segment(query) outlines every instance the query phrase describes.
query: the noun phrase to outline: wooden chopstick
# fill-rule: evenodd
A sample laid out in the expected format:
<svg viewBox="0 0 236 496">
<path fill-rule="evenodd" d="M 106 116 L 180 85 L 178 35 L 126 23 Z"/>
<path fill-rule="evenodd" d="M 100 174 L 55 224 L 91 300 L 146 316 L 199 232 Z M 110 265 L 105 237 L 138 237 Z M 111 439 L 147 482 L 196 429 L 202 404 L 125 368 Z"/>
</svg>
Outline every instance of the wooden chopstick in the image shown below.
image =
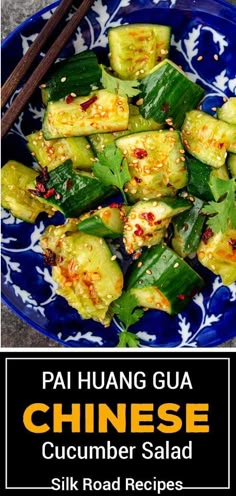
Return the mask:
<svg viewBox="0 0 236 496">
<path fill-rule="evenodd" d="M 6 81 L 2 87 L 1 92 L 1 108 L 3 108 L 9 99 L 16 89 L 18 85 L 30 67 L 32 63 L 40 52 L 44 45 L 47 41 L 64 16 L 71 6 L 74 0 L 62 0 L 51 17 L 49 19 L 40 32 L 35 40 L 29 48 L 23 58 L 19 62 Z"/>
<path fill-rule="evenodd" d="M 95 0 L 83 0 L 70 20 L 66 25 L 41 61 L 27 81 L 11 105 L 2 118 L 1 133 L 2 138 L 5 136 L 20 113 L 23 109 L 49 69 L 58 56 L 64 46 L 76 29 L 79 23 Z"/>
</svg>

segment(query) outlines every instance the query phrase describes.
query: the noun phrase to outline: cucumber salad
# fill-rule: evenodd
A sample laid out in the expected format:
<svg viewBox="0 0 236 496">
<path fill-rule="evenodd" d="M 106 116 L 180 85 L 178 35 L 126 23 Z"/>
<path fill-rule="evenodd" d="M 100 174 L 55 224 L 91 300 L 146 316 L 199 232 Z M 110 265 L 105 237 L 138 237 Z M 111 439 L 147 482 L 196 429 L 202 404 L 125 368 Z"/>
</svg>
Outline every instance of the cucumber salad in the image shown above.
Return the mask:
<svg viewBox="0 0 236 496">
<path fill-rule="evenodd" d="M 45 107 L 42 129 L 27 136 L 27 147 L 38 164 L 38 170 L 11 160 L 2 167 L 2 206 L 15 216 L 33 224 L 40 213 L 45 212 L 52 218 L 52 224 L 45 229 L 40 241 L 46 264 L 51 266 L 52 276 L 58 287 L 57 292 L 85 319 L 92 319 L 108 327 L 114 315 L 118 317 L 122 330 L 119 337 L 119 346 L 135 346 L 137 337 L 127 330 L 141 318 L 145 310 L 154 309 L 173 315 L 182 311 L 197 292 L 203 288 L 204 281 L 197 270 L 195 260 L 220 277 L 225 285 L 229 285 L 236 280 L 236 97 L 226 98 L 221 107 L 212 109 L 214 116 L 202 111 L 200 105 L 204 95 L 203 88 L 189 79 L 182 69 L 169 59 L 171 27 L 154 24 L 131 24 L 109 29 L 109 66 L 101 64 L 94 52 L 87 50 L 55 64 L 41 87 L 43 103 Z M 53 217 L 59 210 L 65 217 L 64 225 L 53 225 Z"/>
</svg>

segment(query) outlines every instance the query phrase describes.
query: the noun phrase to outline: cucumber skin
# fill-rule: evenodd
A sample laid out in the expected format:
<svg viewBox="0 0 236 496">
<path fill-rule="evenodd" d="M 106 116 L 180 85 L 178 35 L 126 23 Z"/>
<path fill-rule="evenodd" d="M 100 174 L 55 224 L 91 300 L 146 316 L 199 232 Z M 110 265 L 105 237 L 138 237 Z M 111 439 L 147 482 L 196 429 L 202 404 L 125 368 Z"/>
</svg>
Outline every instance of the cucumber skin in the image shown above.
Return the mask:
<svg viewBox="0 0 236 496">
<path fill-rule="evenodd" d="M 165 124 L 168 118 L 172 120 L 174 128 L 180 128 L 184 120 L 186 112 L 196 107 L 196 106 L 202 98 L 204 94 L 204 90 L 198 85 L 192 82 L 166 59 L 147 76 L 142 81 L 140 86 L 141 92 L 140 96 L 144 101 L 140 108 L 140 112 L 145 119 L 152 118 L 157 122 L 161 124 Z M 176 89 L 175 86 L 181 87 Z"/>
<path fill-rule="evenodd" d="M 201 277 L 183 260 L 172 250 L 164 245 L 159 244 L 144 252 L 138 260 L 132 266 L 130 275 L 127 279 L 126 290 L 139 289 L 146 287 L 157 287 L 171 303 L 171 314 L 176 314 L 182 311 L 187 305 L 192 298 L 193 294 L 198 291 L 203 287 L 204 283 Z M 184 295 L 184 300 L 178 298 L 178 295 Z M 146 272 L 148 269 L 152 272 L 150 275 Z M 178 262 L 179 266 L 175 268 L 174 265 Z M 139 262 L 142 262 L 142 266 L 138 267 Z"/>
<path fill-rule="evenodd" d="M 78 224 L 78 231 L 86 233 L 95 236 L 101 237 L 112 238 L 114 239 L 119 237 L 122 233 L 115 232 L 107 228 L 102 221 L 102 220 L 98 215 L 94 215 L 90 217 L 89 218 L 82 221 Z"/>
<path fill-rule="evenodd" d="M 57 201 L 54 195 L 47 199 L 43 197 L 38 197 L 41 201 L 50 204 L 60 210 L 65 216 L 67 218 L 77 217 L 84 212 L 98 206 L 101 201 L 114 193 L 112 188 L 105 186 L 98 180 L 85 173 L 84 174 L 80 174 L 74 171 L 71 159 L 67 160 L 60 166 L 53 170 L 49 174 L 49 180 L 46 185 L 48 190 L 54 188 L 57 194 L 62 196 Z M 66 189 L 65 184 L 67 180 L 71 180 L 73 184 L 70 189 Z"/>
<path fill-rule="evenodd" d="M 187 158 L 186 162 L 188 170 L 189 176 L 189 181 L 187 187 L 188 192 L 193 195 L 201 199 L 206 201 L 210 201 L 214 200 L 214 198 L 209 185 L 209 182 L 212 171 L 212 167 L 202 162 L 195 158 Z"/>
<path fill-rule="evenodd" d="M 173 219 L 174 232 L 174 236 L 172 239 L 172 244 L 173 248 L 177 254 L 181 257 L 185 258 L 192 253 L 197 251 L 201 238 L 203 228 L 205 221 L 205 216 L 200 214 L 200 212 L 204 205 L 204 203 L 200 198 L 195 198 L 192 208 L 186 212 L 183 212 Z M 184 229 L 186 225 L 188 228 Z"/>
<path fill-rule="evenodd" d="M 85 96 L 91 92 L 91 86 L 101 87 L 101 69 L 98 63 L 97 58 L 94 52 L 88 50 L 86 51 L 72 56 L 64 61 L 55 64 L 48 79 L 45 83 L 47 88 L 42 87 L 42 98 L 45 105 L 50 101 L 56 101 L 74 92 L 78 96 Z M 63 82 L 60 80 L 66 76 L 66 80 Z"/>
</svg>

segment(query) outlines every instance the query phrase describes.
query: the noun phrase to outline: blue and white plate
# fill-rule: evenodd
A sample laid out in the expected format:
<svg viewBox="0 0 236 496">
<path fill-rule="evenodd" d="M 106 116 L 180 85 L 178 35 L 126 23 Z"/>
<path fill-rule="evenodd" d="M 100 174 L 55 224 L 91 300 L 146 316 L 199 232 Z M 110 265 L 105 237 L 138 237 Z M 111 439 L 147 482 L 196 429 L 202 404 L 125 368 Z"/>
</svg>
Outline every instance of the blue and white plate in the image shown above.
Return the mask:
<svg viewBox="0 0 236 496">
<path fill-rule="evenodd" d="M 207 92 L 203 104 L 203 110 L 213 113 L 212 108 L 221 105 L 225 96 L 236 95 L 236 8 L 221 0 L 95 0 L 92 8 L 82 22 L 76 33 L 60 55 L 63 58 L 86 49 L 95 49 L 101 59 L 105 59 L 107 52 L 107 29 L 125 23 L 148 22 L 172 25 L 171 53 L 170 58 L 180 65 L 192 80 L 202 85 Z M 106 329 L 101 325 L 91 321 L 81 320 L 77 312 L 69 306 L 65 300 L 56 295 L 56 287 L 51 277 L 50 269 L 44 266 L 42 254 L 38 242 L 46 225 L 53 222 L 44 215 L 40 216 L 34 226 L 16 219 L 6 211 L 2 211 L 2 285 L 3 299 L 14 312 L 36 329 L 67 346 L 82 347 L 113 347 L 117 345 L 119 328 L 116 322 Z M 139 335 L 141 346 L 162 347 L 192 347 L 215 346 L 236 335 L 236 286 L 227 287 L 222 284 L 220 279 L 202 267 L 197 268 L 206 280 L 206 285 L 202 293 L 196 296 L 184 312 L 174 317 L 158 311 L 147 311 L 144 317 L 132 330 Z M 32 164 L 32 157 L 26 149 L 24 136 L 40 128 L 43 112 L 39 91 L 18 119 L 3 144 L 2 163 L 10 159 L 15 159 L 28 165 Z M 21 25 L 4 41 L 2 56 L 3 80 L 7 77 L 24 54 L 56 7 L 57 2 L 36 14 Z M 61 223 L 63 219 L 60 213 L 52 219 L 54 223 Z"/>
</svg>

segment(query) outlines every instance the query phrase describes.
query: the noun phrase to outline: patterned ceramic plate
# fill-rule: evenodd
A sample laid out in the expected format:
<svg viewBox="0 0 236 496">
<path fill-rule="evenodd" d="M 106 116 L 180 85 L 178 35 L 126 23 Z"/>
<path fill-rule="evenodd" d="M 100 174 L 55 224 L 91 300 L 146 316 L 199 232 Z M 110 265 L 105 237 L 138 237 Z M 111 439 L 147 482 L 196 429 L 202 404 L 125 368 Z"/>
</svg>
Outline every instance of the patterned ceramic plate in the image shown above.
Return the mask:
<svg viewBox="0 0 236 496">
<path fill-rule="evenodd" d="M 107 55 L 107 29 L 124 23 L 145 22 L 168 24 L 172 26 L 171 59 L 180 64 L 191 79 L 201 84 L 207 90 L 202 109 L 212 113 L 212 107 L 221 105 L 225 96 L 236 95 L 236 8 L 220 0 L 168 0 L 95 0 L 94 5 L 61 55 L 65 57 L 88 48 L 95 49 L 102 60 Z M 108 329 L 92 321 L 82 321 L 75 310 L 68 306 L 65 300 L 55 294 L 56 288 L 49 269 L 45 267 L 38 241 L 45 226 L 52 222 L 42 215 L 33 226 L 16 219 L 7 212 L 2 211 L 2 288 L 4 301 L 22 318 L 35 328 L 52 338 L 68 346 L 85 347 L 116 347 L 119 329 L 115 321 Z M 236 335 L 236 285 L 229 287 L 223 286 L 219 277 L 214 277 L 212 273 L 198 266 L 198 270 L 206 279 L 206 285 L 202 293 L 194 297 L 192 302 L 184 312 L 174 317 L 158 311 L 146 312 L 144 318 L 132 329 L 140 338 L 141 346 L 164 347 L 183 347 L 214 346 Z M 28 165 L 32 163 L 31 156 L 26 149 L 24 136 L 40 127 L 43 112 L 38 92 L 15 124 L 3 144 L 3 164 L 9 159 L 16 159 Z M 2 63 L 5 79 L 28 48 L 55 8 L 56 3 L 35 15 L 20 26 L 4 41 Z M 52 221 L 60 224 L 63 219 L 59 213 Z M 201 54 L 202 61 L 197 60 Z"/>
</svg>

